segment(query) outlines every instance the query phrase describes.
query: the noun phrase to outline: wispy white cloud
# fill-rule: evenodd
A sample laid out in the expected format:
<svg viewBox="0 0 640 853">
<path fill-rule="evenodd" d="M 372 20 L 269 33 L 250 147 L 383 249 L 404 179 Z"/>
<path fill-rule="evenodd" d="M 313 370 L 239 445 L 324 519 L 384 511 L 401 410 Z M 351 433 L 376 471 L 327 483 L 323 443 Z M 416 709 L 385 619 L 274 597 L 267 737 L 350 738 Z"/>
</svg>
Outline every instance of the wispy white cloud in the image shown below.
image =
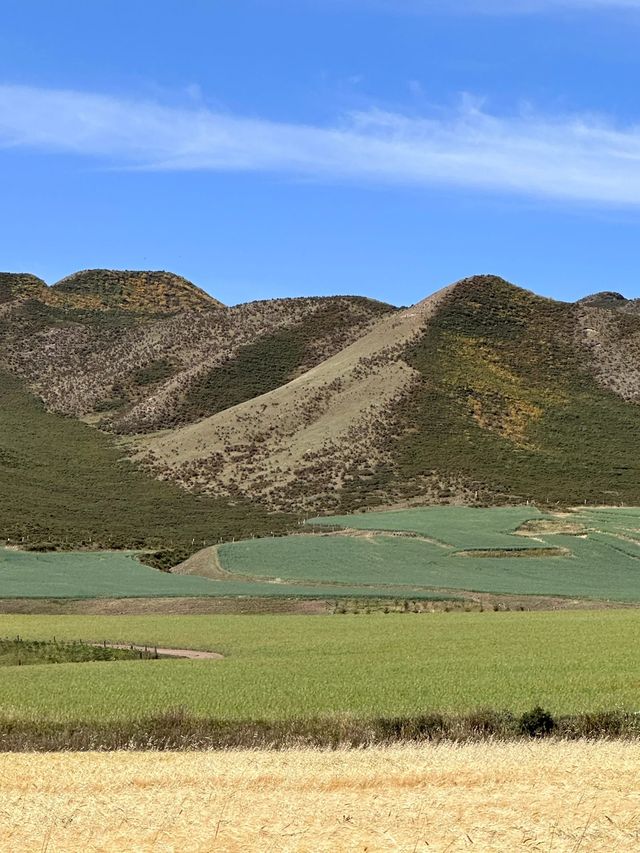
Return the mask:
<svg viewBox="0 0 640 853">
<path fill-rule="evenodd" d="M 508 117 L 493 115 L 478 102 L 468 98 L 451 115 L 419 118 L 376 110 L 352 114 L 331 126 L 315 126 L 228 115 L 192 105 L 180 108 L 89 93 L 0 85 L 0 148 L 19 147 L 95 158 L 111 166 L 171 170 L 205 170 L 271 172 L 312 179 L 425 187 L 440 184 L 578 201 L 640 206 L 640 126 L 617 126 L 607 119 L 590 116 L 544 116 L 527 109 Z"/>
<path fill-rule="evenodd" d="M 450 4 L 454 9 L 457 4 L 462 10 L 507 14 L 526 14 L 576 10 L 581 11 L 611 10 L 615 9 L 640 10 L 640 0 L 451 0 Z M 428 8 L 429 4 L 443 6 L 439 0 L 415 0 L 414 6 L 418 9 L 421 3 Z M 413 0 L 408 1 L 413 4 Z"/>
<path fill-rule="evenodd" d="M 520 2 L 524 7 L 529 6 L 533 8 L 567 7 L 602 8 L 613 7 L 635 9 L 640 9 L 640 0 L 515 0 L 510 4 L 517 6 Z M 508 0 L 504 0 L 503 6 L 508 5 Z"/>
<path fill-rule="evenodd" d="M 352 8 L 357 7 L 382 10 L 398 14 L 444 13 L 453 15 L 466 14 L 527 15 L 536 14 L 550 14 L 564 12 L 589 12 L 623 10 L 631 11 L 636 10 L 640 11 L 640 0 L 309 0 L 317 5 L 322 4 L 335 8 L 345 4 Z"/>
</svg>

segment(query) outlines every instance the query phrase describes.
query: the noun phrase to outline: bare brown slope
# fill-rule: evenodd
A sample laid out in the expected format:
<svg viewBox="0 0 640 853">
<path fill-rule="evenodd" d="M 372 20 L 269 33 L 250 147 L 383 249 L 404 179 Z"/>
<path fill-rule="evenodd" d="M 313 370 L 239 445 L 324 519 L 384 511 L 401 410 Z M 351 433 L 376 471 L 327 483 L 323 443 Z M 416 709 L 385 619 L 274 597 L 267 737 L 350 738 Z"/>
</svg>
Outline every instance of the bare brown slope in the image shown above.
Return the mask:
<svg viewBox="0 0 640 853">
<path fill-rule="evenodd" d="M 640 300 L 622 300 L 623 306 L 616 309 L 616 301 L 605 307 L 601 301 L 595 305 L 581 301 L 577 306 L 577 318 L 575 334 L 577 344 L 585 350 L 595 375 L 601 385 L 626 400 L 640 403 Z"/>
<path fill-rule="evenodd" d="M 187 488 L 202 488 L 214 494 L 249 494 L 273 506 L 332 508 L 346 471 L 355 465 L 383 463 L 387 458 L 378 439 L 390 419 L 390 412 L 419 376 L 401 357 L 408 344 L 418 337 L 452 288 L 445 288 L 415 306 L 377 320 L 368 333 L 332 357 L 282 387 L 206 419 L 170 433 L 142 438 L 136 442 L 137 455 L 160 476 L 175 479 Z"/>
<path fill-rule="evenodd" d="M 212 329 L 204 349 L 189 358 L 183 369 L 156 387 L 151 394 L 146 394 L 130 409 L 112 419 L 111 427 L 121 433 L 137 433 L 177 427 L 202 419 L 277 388 L 330 357 L 362 336 L 377 318 L 395 312 L 391 306 L 361 297 L 326 297 L 271 300 L 240 305 L 216 316 L 216 328 Z"/>
</svg>

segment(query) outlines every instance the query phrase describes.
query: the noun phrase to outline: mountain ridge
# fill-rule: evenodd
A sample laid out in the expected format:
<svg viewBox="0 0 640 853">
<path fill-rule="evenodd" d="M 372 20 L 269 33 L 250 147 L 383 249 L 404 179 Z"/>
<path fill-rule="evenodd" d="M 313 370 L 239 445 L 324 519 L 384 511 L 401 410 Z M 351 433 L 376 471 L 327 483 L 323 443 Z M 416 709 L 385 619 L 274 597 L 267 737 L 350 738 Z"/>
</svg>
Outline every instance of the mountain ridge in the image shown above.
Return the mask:
<svg viewBox="0 0 640 853">
<path fill-rule="evenodd" d="M 149 475 L 222 506 L 239 504 L 286 517 L 370 509 L 383 506 L 458 503 L 477 505 L 534 501 L 546 505 L 602 501 L 640 504 L 640 407 L 640 318 L 634 302 L 608 290 L 572 303 L 548 299 L 492 275 L 467 276 L 403 310 L 365 297 L 346 296 L 265 300 L 228 307 L 216 304 L 157 310 L 149 303 L 133 311 L 115 309 L 104 280 L 101 307 L 48 304 L 30 296 L 47 285 L 28 275 L 10 281 L 18 297 L 0 302 L 0 367 L 41 399 L 50 412 L 85 421 Z M 83 292 L 82 276 L 65 280 L 58 292 Z"/>
<path fill-rule="evenodd" d="M 182 276 L 162 270 L 118 270 L 97 268 L 77 271 L 50 285 L 36 276 L 26 273 L 0 273 L 0 301 L 9 301 L 13 298 L 32 298 L 54 307 L 95 311 L 130 311 L 138 313 L 164 314 L 187 310 L 222 307 L 222 303 Z M 7 299 L 1 300 L 3 292 Z"/>
<path fill-rule="evenodd" d="M 624 406 L 640 395 L 640 322 L 621 313 L 543 298 L 492 275 L 465 278 L 391 317 L 381 318 L 363 338 L 302 376 L 264 395 L 162 436 L 152 435 L 137 442 L 143 460 L 159 475 L 214 494 L 253 494 L 274 508 L 298 511 L 335 511 L 403 501 L 546 500 L 576 501 L 591 497 L 598 490 L 618 499 L 640 498 L 635 479 L 637 464 L 626 464 L 640 435 L 639 408 Z M 590 454 L 576 455 L 576 429 Z M 614 477 L 606 468 L 609 463 L 618 471 Z M 404 322 L 406 335 L 397 331 Z"/>
</svg>

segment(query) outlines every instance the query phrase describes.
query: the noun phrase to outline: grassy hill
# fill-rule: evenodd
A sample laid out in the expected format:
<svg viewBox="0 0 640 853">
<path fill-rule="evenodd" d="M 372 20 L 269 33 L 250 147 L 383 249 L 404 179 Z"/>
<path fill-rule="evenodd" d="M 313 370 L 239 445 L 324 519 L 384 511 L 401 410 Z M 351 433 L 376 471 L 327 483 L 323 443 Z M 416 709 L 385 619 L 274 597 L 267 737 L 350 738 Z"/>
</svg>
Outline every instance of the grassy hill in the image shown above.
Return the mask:
<svg viewBox="0 0 640 853">
<path fill-rule="evenodd" d="M 640 500 L 640 460 L 635 449 L 640 445 L 640 407 L 628 404 L 608 387 L 606 364 L 595 365 L 578 338 L 579 324 L 575 306 L 543 299 L 497 279 L 477 278 L 460 285 L 435 317 L 423 337 L 405 352 L 408 363 L 420 373 L 420 381 L 405 400 L 396 420 L 400 437 L 392 437 L 390 452 L 397 464 L 389 479 L 399 491 L 411 496 L 420 492 L 420 479 L 437 477 L 446 484 L 462 481 L 488 501 L 521 499 L 568 504 L 586 502 L 637 504 Z M 634 336 L 640 335 L 640 320 L 626 318 Z"/>
<path fill-rule="evenodd" d="M 0 502 L 0 537 L 32 547 L 60 546 L 77 547 L 176 549 L 174 563 L 197 544 L 249 534 L 283 530 L 289 521 L 283 514 L 272 515 L 246 500 L 218 500 L 185 492 L 175 485 L 150 478 L 125 459 L 122 451 L 109 437 L 74 419 L 46 412 L 41 402 L 23 388 L 20 381 L 3 372 L 0 376 L 0 488 L 3 498 Z"/>
<path fill-rule="evenodd" d="M 0 272 L 0 304 L 6 303 L 18 298 L 41 298 L 46 292 L 46 283 L 42 280 L 35 276 L 27 273 L 4 273 Z"/>
</svg>

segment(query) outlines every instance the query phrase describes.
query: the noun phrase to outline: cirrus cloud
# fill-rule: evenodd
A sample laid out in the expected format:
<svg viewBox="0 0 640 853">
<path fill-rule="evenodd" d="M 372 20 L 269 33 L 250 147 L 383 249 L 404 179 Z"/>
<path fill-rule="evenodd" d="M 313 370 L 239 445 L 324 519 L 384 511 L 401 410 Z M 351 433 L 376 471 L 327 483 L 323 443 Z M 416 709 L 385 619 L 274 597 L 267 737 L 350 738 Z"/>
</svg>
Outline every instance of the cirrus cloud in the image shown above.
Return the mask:
<svg viewBox="0 0 640 853">
<path fill-rule="evenodd" d="M 640 10 L 640 0 L 350 0 L 350 5 L 367 6 L 401 14 L 411 13 L 416 14 L 431 12 L 458 14 L 498 14 L 503 15 L 542 14 L 571 11 Z M 330 5 L 336 5 L 343 0 L 325 0 Z"/>
<path fill-rule="evenodd" d="M 330 125 L 314 125 L 233 115 L 193 106 L 179 107 L 79 91 L 0 85 L 0 149 L 22 148 L 91 158 L 112 167 L 169 170 L 268 172 L 316 180 L 416 187 L 446 185 L 573 201 L 640 206 L 640 125 L 619 126 L 603 117 L 571 115 L 544 115 L 528 110 L 505 116 L 492 114 L 476 101 L 466 98 L 456 111 L 436 117 L 418 117 L 377 110 L 349 114 Z"/>
</svg>

